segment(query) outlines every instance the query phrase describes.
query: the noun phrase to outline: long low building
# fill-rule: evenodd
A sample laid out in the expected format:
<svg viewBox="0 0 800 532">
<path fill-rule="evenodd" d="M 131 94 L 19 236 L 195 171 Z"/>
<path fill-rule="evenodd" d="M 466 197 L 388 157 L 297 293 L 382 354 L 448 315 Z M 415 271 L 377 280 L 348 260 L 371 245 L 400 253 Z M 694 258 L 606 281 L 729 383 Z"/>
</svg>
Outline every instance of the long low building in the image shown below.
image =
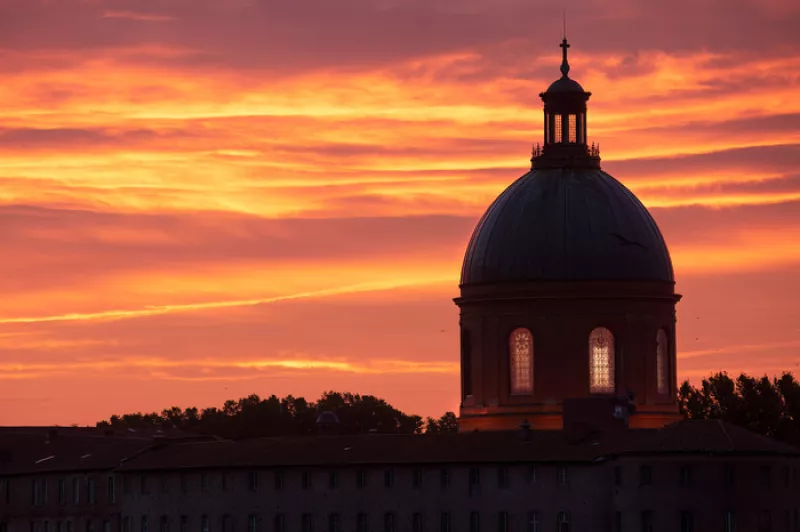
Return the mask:
<svg viewBox="0 0 800 532">
<path fill-rule="evenodd" d="M 211 438 L 143 438 L 49 433 L 0 434 L 0 531 L 7 532 L 382 532 L 634 531 L 800 531 L 800 450 L 719 421 L 680 421 L 657 430 L 578 424 L 557 431 L 528 429 L 443 435 L 321 435 L 313 437 L 252 439 L 238 442 Z"/>
</svg>

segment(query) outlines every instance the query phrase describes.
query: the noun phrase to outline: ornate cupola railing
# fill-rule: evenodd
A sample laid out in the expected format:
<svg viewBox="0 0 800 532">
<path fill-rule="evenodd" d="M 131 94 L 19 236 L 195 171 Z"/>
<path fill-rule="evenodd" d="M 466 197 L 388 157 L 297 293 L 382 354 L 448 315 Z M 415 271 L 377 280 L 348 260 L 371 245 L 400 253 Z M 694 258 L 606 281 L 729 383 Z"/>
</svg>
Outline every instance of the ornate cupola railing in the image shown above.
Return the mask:
<svg viewBox="0 0 800 532">
<path fill-rule="evenodd" d="M 532 168 L 585 167 L 600 168 L 599 145 L 589 145 L 587 139 L 587 102 L 592 94 L 584 90 L 580 84 L 569 77 L 568 49 L 570 46 L 565 36 L 560 46 L 562 50 L 561 78 L 552 83 L 548 89 L 539 95 L 544 103 L 544 144 L 533 146 Z"/>
</svg>

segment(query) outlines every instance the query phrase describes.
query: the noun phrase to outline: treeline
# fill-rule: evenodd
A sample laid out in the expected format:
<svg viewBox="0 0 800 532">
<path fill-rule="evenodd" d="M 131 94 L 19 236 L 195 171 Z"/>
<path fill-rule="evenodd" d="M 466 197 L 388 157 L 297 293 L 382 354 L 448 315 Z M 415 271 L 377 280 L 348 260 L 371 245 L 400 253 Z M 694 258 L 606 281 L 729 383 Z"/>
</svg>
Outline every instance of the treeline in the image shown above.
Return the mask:
<svg viewBox="0 0 800 532">
<path fill-rule="evenodd" d="M 770 379 L 766 376 L 757 378 L 742 374 L 734 379 L 724 372 L 719 372 L 705 379 L 696 387 L 684 381 L 679 390 L 679 400 L 681 411 L 685 417 L 696 419 L 720 419 L 781 441 L 800 446 L 800 384 L 790 372 L 783 373 L 779 378 Z"/>
<path fill-rule="evenodd" d="M 265 399 L 252 395 L 236 400 L 227 400 L 221 408 L 212 407 L 203 409 L 172 407 L 159 412 L 115 415 L 108 420 L 96 423 L 97 427 L 118 430 L 129 430 L 176 429 L 193 434 L 212 435 L 236 439 L 270 436 L 311 435 L 319 433 L 316 420 L 320 412 L 333 411 L 339 419 L 339 434 L 381 433 L 386 434 L 434 434 L 458 432 L 458 420 L 453 412 L 448 412 L 438 419 L 407 414 L 395 408 L 384 400 L 373 396 L 329 391 L 322 394 L 318 401 L 310 402 L 301 397 L 289 396 L 282 398 L 273 395 Z"/>
</svg>

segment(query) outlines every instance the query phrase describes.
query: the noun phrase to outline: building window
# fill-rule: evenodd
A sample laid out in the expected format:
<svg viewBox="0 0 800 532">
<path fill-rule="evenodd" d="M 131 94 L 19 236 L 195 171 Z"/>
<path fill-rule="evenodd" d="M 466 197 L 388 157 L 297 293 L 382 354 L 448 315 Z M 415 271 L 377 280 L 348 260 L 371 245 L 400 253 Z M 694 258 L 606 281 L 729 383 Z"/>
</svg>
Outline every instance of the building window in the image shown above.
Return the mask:
<svg viewBox="0 0 800 532">
<path fill-rule="evenodd" d="M 472 511 L 469 516 L 469 532 L 480 532 L 480 516 L 479 512 Z"/>
<path fill-rule="evenodd" d="M 366 513 L 361 512 L 357 514 L 356 532 L 368 532 L 368 517 Z"/>
<path fill-rule="evenodd" d="M 250 514 L 248 517 L 248 532 L 258 532 L 258 516 L 254 514 Z"/>
<path fill-rule="evenodd" d="M 451 517 L 449 512 L 442 512 L 440 522 L 440 532 L 451 532 Z"/>
<path fill-rule="evenodd" d="M 727 511 L 725 514 L 725 525 L 724 532 L 737 532 L 736 521 L 735 514 L 731 511 Z"/>
<path fill-rule="evenodd" d="M 782 471 L 783 482 L 784 486 L 787 490 L 791 488 L 791 471 L 789 466 L 783 466 Z"/>
<path fill-rule="evenodd" d="M 591 332 L 589 340 L 590 375 L 590 393 L 615 393 L 615 356 L 614 335 L 607 329 L 602 327 L 598 327 Z"/>
<path fill-rule="evenodd" d="M 384 532 L 395 532 L 395 514 L 390 512 L 384 513 Z"/>
<path fill-rule="evenodd" d="M 180 484 L 181 492 L 186 495 L 189 491 L 189 485 L 190 483 L 188 474 L 182 473 L 180 476 Z"/>
<path fill-rule="evenodd" d="M 107 494 L 108 502 L 112 504 L 116 503 L 116 499 L 115 478 L 114 476 L 109 476 L 107 480 Z"/>
<path fill-rule="evenodd" d="M 200 477 L 201 489 L 202 492 L 209 492 L 210 490 L 210 482 L 209 477 L 207 473 L 201 473 Z"/>
<path fill-rule="evenodd" d="M 32 488 L 32 495 L 31 504 L 34 506 L 39 506 L 43 505 L 43 495 L 42 484 L 41 480 L 37 479 L 33 479 L 31 484 Z"/>
<path fill-rule="evenodd" d="M 85 532 L 94 532 L 94 521 L 91 519 L 87 519 L 85 523 Z M 47 532 L 47 523 L 45 520 L 45 523 L 44 532 Z"/>
<path fill-rule="evenodd" d="M 129 516 L 124 516 L 122 520 L 122 532 L 131 532 L 131 520 Z M 68 523 L 67 529 L 71 528 Z"/>
<path fill-rule="evenodd" d="M 735 484 L 735 466 L 732 464 L 724 464 L 724 485 L 732 488 Z"/>
<path fill-rule="evenodd" d="M 498 532 L 509 532 L 509 516 L 507 512 L 498 512 Z"/>
<path fill-rule="evenodd" d="M 123 494 L 127 495 L 132 493 L 132 484 L 131 477 L 129 476 L 123 476 L 122 479 L 122 484 Z"/>
<path fill-rule="evenodd" d="M 102 531 L 105 532 L 111 532 L 111 522 L 108 520 L 104 520 L 102 523 Z M 60 532 L 60 523 L 59 521 L 58 526 L 59 532 Z"/>
<path fill-rule="evenodd" d="M 616 511 L 615 513 L 614 526 L 614 532 L 623 532 L 623 515 L 621 511 Z"/>
<path fill-rule="evenodd" d="M 422 470 L 416 467 L 412 472 L 412 489 L 420 489 L 422 484 Z"/>
<path fill-rule="evenodd" d="M 641 512 L 641 532 L 654 532 L 655 523 L 653 511 L 648 510 Z"/>
<path fill-rule="evenodd" d="M 147 516 L 142 516 L 141 519 L 141 532 L 148 532 L 148 521 Z"/>
<path fill-rule="evenodd" d="M 772 532 L 772 518 L 771 513 L 767 510 L 763 510 L 759 513 L 758 524 L 758 532 Z"/>
<path fill-rule="evenodd" d="M 201 532 L 210 532 L 210 521 L 208 516 L 206 515 L 202 515 L 201 518 Z"/>
<path fill-rule="evenodd" d="M 614 469 L 614 484 L 618 486 L 621 486 L 623 482 L 623 471 L 622 466 L 615 466 Z"/>
<path fill-rule="evenodd" d="M 479 489 L 480 485 L 480 469 L 476 467 L 469 468 L 468 479 L 468 489 L 470 494 L 476 493 Z"/>
<path fill-rule="evenodd" d="M 227 492 L 230 488 L 230 476 L 229 472 L 222 472 L 221 481 L 222 486 L 222 490 L 223 492 Z"/>
<path fill-rule="evenodd" d="M 441 487 L 444 488 L 449 487 L 450 483 L 450 472 L 449 468 L 442 468 L 440 474 L 440 479 Z"/>
<path fill-rule="evenodd" d="M 562 115 L 556 114 L 554 117 L 555 121 L 554 128 L 554 142 L 558 143 L 562 143 L 562 130 L 563 126 L 562 119 Z"/>
<path fill-rule="evenodd" d="M 80 502 L 80 482 L 79 478 L 72 478 L 72 493 L 73 505 L 78 505 Z"/>
<path fill-rule="evenodd" d="M 559 467 L 557 473 L 557 477 L 558 485 L 564 487 L 569 484 L 569 478 L 568 471 L 567 467 Z"/>
<path fill-rule="evenodd" d="M 569 143 L 577 143 L 577 130 L 576 115 L 570 114 L 568 117 L 568 139 Z"/>
<path fill-rule="evenodd" d="M 284 487 L 285 481 L 284 477 L 284 473 L 281 471 L 277 471 L 275 472 L 274 481 L 274 486 L 276 490 L 282 490 Z"/>
<path fill-rule="evenodd" d="M 415 512 L 412 517 L 412 532 L 424 532 L 424 526 L 423 515 L 419 512 Z"/>
<path fill-rule="evenodd" d="M 540 532 L 540 522 L 539 513 L 536 511 L 531 511 L 528 515 L 528 532 Z"/>
<path fill-rule="evenodd" d="M 66 505 L 67 501 L 66 484 L 66 479 L 58 479 L 58 503 L 61 505 Z"/>
<path fill-rule="evenodd" d="M 94 477 L 89 477 L 87 480 L 87 500 L 89 504 L 96 504 L 96 483 Z"/>
<path fill-rule="evenodd" d="M 169 532 L 169 521 L 168 516 L 164 515 L 163 515 L 160 520 L 160 526 L 159 528 L 160 532 Z"/>
<path fill-rule="evenodd" d="M 537 479 L 537 471 L 535 466 L 529 466 L 527 473 L 527 482 L 528 484 L 532 484 L 536 483 Z"/>
<path fill-rule="evenodd" d="M 570 522 L 569 513 L 565 511 L 560 511 L 557 516 L 557 532 L 570 532 Z"/>
<path fill-rule="evenodd" d="M 356 485 L 358 489 L 362 489 L 366 487 L 367 481 L 367 475 L 365 470 L 358 470 L 356 473 Z"/>
<path fill-rule="evenodd" d="M 531 333 L 528 329 L 522 328 L 517 328 L 511 334 L 509 343 L 510 355 L 511 394 L 516 395 L 531 394 L 533 391 L 533 338 Z"/>
<path fill-rule="evenodd" d="M 222 516 L 222 532 L 232 532 L 232 518 L 230 515 L 226 514 Z"/>
<path fill-rule="evenodd" d="M 341 519 L 339 513 L 331 513 L 328 517 L 328 532 L 341 532 Z"/>
<path fill-rule="evenodd" d="M 649 465 L 641 465 L 640 468 L 640 483 L 639 481 L 640 486 L 651 485 L 652 483 L 652 467 Z"/>
<path fill-rule="evenodd" d="M 279 513 L 274 516 L 273 521 L 273 532 L 285 532 L 285 516 Z"/>
<path fill-rule="evenodd" d="M 312 479 L 310 471 L 303 471 L 301 475 L 301 481 L 302 489 L 307 490 L 312 489 Z"/>
<path fill-rule="evenodd" d="M 330 471 L 329 474 L 328 480 L 328 484 L 330 489 L 337 489 L 338 487 L 339 480 L 338 471 Z"/>
<path fill-rule="evenodd" d="M 473 395 L 472 384 L 471 345 L 470 334 L 468 330 L 461 330 L 461 363 L 462 385 L 462 390 L 464 397 Z"/>
<path fill-rule="evenodd" d="M 691 487 L 693 480 L 693 466 L 689 465 L 683 465 L 680 469 L 680 487 Z"/>
<path fill-rule="evenodd" d="M 189 532 L 189 525 L 188 516 L 186 515 L 181 515 L 180 518 L 180 532 Z"/>
<path fill-rule="evenodd" d="M 694 517 L 693 512 L 689 511 L 681 511 L 681 532 L 694 532 Z"/>
<path fill-rule="evenodd" d="M 146 475 L 142 475 L 140 478 L 140 483 L 141 493 L 144 494 L 149 494 L 150 490 L 149 489 L 148 477 Z"/>
<path fill-rule="evenodd" d="M 72 521 L 67 521 L 66 524 L 66 532 L 73 532 L 73 525 Z"/>
<path fill-rule="evenodd" d="M 159 477 L 159 485 L 160 493 L 165 494 L 169 493 L 169 478 L 167 475 L 163 475 Z"/>
<path fill-rule="evenodd" d="M 504 466 L 500 466 L 498 469 L 498 487 L 502 489 L 508 488 L 510 483 L 509 475 L 509 471 L 508 467 Z"/>
<path fill-rule="evenodd" d="M 394 487 L 395 479 L 395 473 L 393 469 L 388 469 L 384 471 L 384 481 L 385 487 L 390 488 Z"/>
<path fill-rule="evenodd" d="M 248 476 L 248 489 L 251 491 L 258 491 L 258 471 L 249 471 Z"/>
<path fill-rule="evenodd" d="M 771 487 L 771 466 L 761 466 L 760 471 L 760 482 L 762 487 L 767 488 Z"/>
<path fill-rule="evenodd" d="M 301 532 L 313 532 L 314 526 L 313 519 L 313 515 L 309 513 L 304 513 L 301 517 Z"/>
<path fill-rule="evenodd" d="M 668 340 L 667 335 L 665 330 L 662 328 L 657 331 L 656 360 L 657 380 L 657 393 L 665 396 L 668 392 L 669 369 Z"/>
</svg>

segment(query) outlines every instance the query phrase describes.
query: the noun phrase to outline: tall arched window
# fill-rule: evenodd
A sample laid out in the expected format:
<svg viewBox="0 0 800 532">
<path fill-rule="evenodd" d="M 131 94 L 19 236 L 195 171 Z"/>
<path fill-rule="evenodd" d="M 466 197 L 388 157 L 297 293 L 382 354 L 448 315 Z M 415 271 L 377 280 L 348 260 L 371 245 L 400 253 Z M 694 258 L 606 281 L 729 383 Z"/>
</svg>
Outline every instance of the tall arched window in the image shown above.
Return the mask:
<svg viewBox="0 0 800 532">
<path fill-rule="evenodd" d="M 461 362 L 462 384 L 463 397 L 470 396 L 473 394 L 472 387 L 472 368 L 471 364 L 472 360 L 470 334 L 468 330 L 462 330 L 461 335 Z"/>
<path fill-rule="evenodd" d="M 530 394 L 533 392 L 533 338 L 531 333 L 528 329 L 522 328 L 518 328 L 513 331 L 509 339 L 510 369 L 511 393 L 515 395 Z"/>
<path fill-rule="evenodd" d="M 602 327 L 598 327 L 591 332 L 589 340 L 590 387 L 590 393 L 615 393 L 615 356 L 614 335 L 607 329 Z"/>
<path fill-rule="evenodd" d="M 657 337 L 656 355 L 657 383 L 657 390 L 658 394 L 667 394 L 668 392 L 669 369 L 668 344 L 668 338 L 665 330 L 662 328 L 658 330 Z"/>
</svg>

